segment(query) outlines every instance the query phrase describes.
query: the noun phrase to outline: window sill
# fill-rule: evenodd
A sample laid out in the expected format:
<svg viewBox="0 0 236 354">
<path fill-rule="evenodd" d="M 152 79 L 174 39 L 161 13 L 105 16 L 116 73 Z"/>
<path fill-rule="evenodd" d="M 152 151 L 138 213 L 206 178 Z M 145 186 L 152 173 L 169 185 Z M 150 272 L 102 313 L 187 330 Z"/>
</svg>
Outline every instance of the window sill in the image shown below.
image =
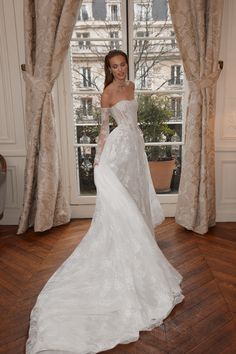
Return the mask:
<svg viewBox="0 0 236 354">
<path fill-rule="evenodd" d="M 76 203 L 75 201 L 71 201 L 71 206 L 76 205 L 95 205 L 96 201 L 96 195 L 82 195 L 78 197 Z M 163 203 L 166 204 L 174 204 L 177 202 L 178 194 L 157 194 L 161 204 Z"/>
<path fill-rule="evenodd" d="M 94 196 L 81 196 L 76 204 L 72 204 L 70 205 L 71 209 L 71 217 L 74 218 L 92 218 L 95 208 L 96 197 Z M 172 194 L 174 195 L 158 195 L 161 204 L 165 217 L 175 217 L 177 199 L 178 195 L 176 194 Z"/>
</svg>

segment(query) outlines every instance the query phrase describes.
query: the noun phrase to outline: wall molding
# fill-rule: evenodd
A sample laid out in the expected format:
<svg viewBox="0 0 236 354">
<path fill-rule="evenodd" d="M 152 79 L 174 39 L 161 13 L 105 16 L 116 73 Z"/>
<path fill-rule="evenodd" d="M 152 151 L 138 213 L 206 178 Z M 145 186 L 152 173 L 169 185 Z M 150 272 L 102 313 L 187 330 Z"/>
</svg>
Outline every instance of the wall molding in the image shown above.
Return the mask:
<svg viewBox="0 0 236 354">
<path fill-rule="evenodd" d="M 230 153 L 228 152 L 221 152 L 223 153 L 218 153 L 216 163 L 216 175 L 217 187 L 216 191 L 217 191 L 216 195 L 217 215 L 217 221 L 236 221 L 236 190 L 235 186 L 236 168 L 236 156 L 235 152 Z"/>
<path fill-rule="evenodd" d="M 81 205 L 71 205 L 71 217 L 72 219 L 79 218 L 91 218 L 94 212 L 95 208 L 95 204 L 83 204 Z M 165 217 L 172 217 L 175 215 L 176 209 L 176 203 L 162 203 L 162 206 Z"/>
<path fill-rule="evenodd" d="M 219 146 L 219 145 L 215 147 L 215 152 L 218 153 L 231 152 L 235 152 L 236 150 L 236 145 L 234 146 Z"/>
<path fill-rule="evenodd" d="M 0 97 L 1 101 L 0 110 L 1 119 L 0 126 L 0 143 L 9 144 L 16 144 L 15 123 L 13 117 L 14 117 L 12 88 L 11 85 L 12 84 L 10 74 L 10 60 L 9 56 L 8 47 L 7 37 L 8 37 L 6 25 L 6 21 L 5 2 L 0 1 L 0 55 L 1 59 L 0 76 Z"/>
<path fill-rule="evenodd" d="M 8 225 L 9 224 L 18 224 L 23 199 L 24 179 L 24 169 L 26 157 L 26 141 L 24 113 L 24 81 L 22 78 L 20 65 L 24 56 L 23 10 L 23 0 L 0 0 L 0 55 L 1 59 L 0 63 L 0 148 L 1 154 L 5 157 L 7 164 L 7 187 L 6 204 L 4 216 L 0 221 L 0 224 Z"/>
<path fill-rule="evenodd" d="M 236 4 L 235 0 L 224 0 L 224 7 L 220 53 L 220 57 L 224 62 L 224 67 L 217 83 L 216 110 L 216 124 L 215 141 L 216 163 L 216 209 L 217 221 L 236 221 L 236 191 L 235 187 L 236 173 L 236 95 L 234 78 L 236 74 L 235 59 L 236 61 L 236 22 L 234 16 L 236 9 Z"/>
<path fill-rule="evenodd" d="M 7 163 L 7 189 L 5 209 L 4 215 L 3 219 L 0 220 L 0 224 L 4 225 L 17 224 L 20 214 L 22 206 L 23 197 L 24 175 L 25 157 L 17 157 L 13 156 L 6 159 Z"/>
<path fill-rule="evenodd" d="M 1 150 L 26 150 L 26 137 L 25 132 L 24 109 L 23 80 L 20 67 L 20 53 L 22 56 L 22 46 L 24 49 L 24 40 L 22 23 L 18 20 L 23 14 L 23 0 L 2 0 L 0 3 L 0 55 L 1 59 L 0 76 L 0 114 L 1 118 L 0 123 L 0 142 Z M 16 8 L 18 13 L 16 13 Z"/>
<path fill-rule="evenodd" d="M 1 155 L 3 155 L 5 157 L 26 157 L 26 151 L 24 150 L 7 150 L 1 149 Z"/>
<path fill-rule="evenodd" d="M 222 209 L 218 208 L 216 215 L 216 222 L 235 222 L 236 220 L 236 210 L 235 212 L 230 209 Z"/>
<path fill-rule="evenodd" d="M 6 208 L 11 209 L 15 208 L 19 208 L 17 181 L 17 166 L 13 166 L 13 165 L 7 167 L 7 180 L 6 185 L 7 185 L 6 204 Z"/>
</svg>

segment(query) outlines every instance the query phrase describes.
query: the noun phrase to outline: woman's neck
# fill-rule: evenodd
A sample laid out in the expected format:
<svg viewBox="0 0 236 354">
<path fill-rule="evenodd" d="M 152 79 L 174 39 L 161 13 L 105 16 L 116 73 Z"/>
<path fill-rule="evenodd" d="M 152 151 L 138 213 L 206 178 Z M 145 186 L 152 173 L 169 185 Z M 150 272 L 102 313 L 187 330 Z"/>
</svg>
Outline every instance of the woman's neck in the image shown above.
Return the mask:
<svg viewBox="0 0 236 354">
<path fill-rule="evenodd" d="M 127 81 L 126 79 L 122 80 L 118 80 L 114 79 L 113 82 L 114 86 L 117 88 L 122 88 L 127 86 Z"/>
</svg>

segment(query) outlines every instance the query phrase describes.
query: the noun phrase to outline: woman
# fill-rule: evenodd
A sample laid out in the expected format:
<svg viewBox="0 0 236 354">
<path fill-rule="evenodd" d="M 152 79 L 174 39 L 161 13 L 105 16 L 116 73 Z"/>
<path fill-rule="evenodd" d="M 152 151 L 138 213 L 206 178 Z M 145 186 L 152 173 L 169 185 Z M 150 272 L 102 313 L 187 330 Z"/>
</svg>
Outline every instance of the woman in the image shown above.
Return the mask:
<svg viewBox="0 0 236 354">
<path fill-rule="evenodd" d="M 155 241 L 153 227 L 162 222 L 164 217 L 152 184 L 141 132 L 137 126 L 137 103 L 134 97 L 134 84 L 126 79 L 128 68 L 127 55 L 121 51 L 115 50 L 108 53 L 105 59 L 105 87 L 101 101 L 102 123 L 95 161 L 95 181 L 97 189 L 97 200 L 95 213 L 89 231 L 72 254 L 49 280 L 39 296 L 31 315 L 31 323 L 26 352 L 30 354 L 40 353 L 49 354 L 88 354 L 97 353 L 111 348 L 120 343 L 127 343 L 138 340 L 140 330 L 149 330 L 161 324 L 176 304 L 184 299 L 179 285 L 182 278 L 163 255 Z M 116 121 L 117 126 L 109 135 L 109 118 L 111 114 Z"/>
</svg>

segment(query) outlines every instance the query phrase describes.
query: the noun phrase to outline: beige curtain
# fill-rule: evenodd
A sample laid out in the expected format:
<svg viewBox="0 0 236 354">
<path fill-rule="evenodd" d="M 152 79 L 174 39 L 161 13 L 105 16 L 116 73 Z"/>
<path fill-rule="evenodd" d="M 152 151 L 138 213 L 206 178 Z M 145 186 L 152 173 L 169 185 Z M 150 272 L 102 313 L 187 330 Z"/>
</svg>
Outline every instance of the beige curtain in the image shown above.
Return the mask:
<svg viewBox="0 0 236 354">
<path fill-rule="evenodd" d="M 25 232 L 29 226 L 34 225 L 34 231 L 44 231 L 54 226 L 66 223 L 70 220 L 70 209 L 65 197 L 62 182 L 59 154 L 56 136 L 52 94 L 52 89 L 55 81 L 58 76 L 68 49 L 81 0 L 24 0 L 25 58 L 26 62 L 23 71 L 26 87 L 26 118 L 27 140 L 27 154 L 25 172 L 24 199 L 22 212 L 19 223 L 18 234 Z"/>
<path fill-rule="evenodd" d="M 182 170 L 176 216 L 176 222 L 188 229 L 203 234 L 207 232 L 209 227 L 215 225 L 215 162 L 214 139 L 215 101 L 215 90 L 216 84 L 220 71 L 218 59 L 220 43 L 222 15 L 223 9 L 223 0 L 169 0 L 170 11 L 183 63 L 184 69 L 189 86 L 189 94 L 186 121 L 186 126 L 185 145 L 183 157 Z"/>
</svg>

